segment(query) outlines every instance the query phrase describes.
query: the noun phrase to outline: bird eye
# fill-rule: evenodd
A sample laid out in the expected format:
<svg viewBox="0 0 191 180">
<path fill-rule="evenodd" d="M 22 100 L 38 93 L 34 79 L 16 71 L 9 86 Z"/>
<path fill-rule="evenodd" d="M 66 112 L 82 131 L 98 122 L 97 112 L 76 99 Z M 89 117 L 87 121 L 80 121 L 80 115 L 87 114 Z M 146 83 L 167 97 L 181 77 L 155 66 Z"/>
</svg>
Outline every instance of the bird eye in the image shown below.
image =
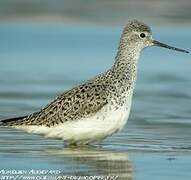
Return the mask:
<svg viewBox="0 0 191 180">
<path fill-rule="evenodd" d="M 146 37 L 145 33 L 141 33 L 140 36 L 142 38 Z"/>
</svg>

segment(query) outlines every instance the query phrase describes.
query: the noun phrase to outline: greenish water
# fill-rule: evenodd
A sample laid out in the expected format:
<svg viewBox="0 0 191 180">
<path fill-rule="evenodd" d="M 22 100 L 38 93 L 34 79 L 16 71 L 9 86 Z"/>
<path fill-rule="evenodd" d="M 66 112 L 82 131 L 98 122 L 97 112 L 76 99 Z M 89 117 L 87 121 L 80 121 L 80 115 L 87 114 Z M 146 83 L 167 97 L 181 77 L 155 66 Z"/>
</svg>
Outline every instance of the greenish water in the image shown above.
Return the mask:
<svg viewBox="0 0 191 180">
<path fill-rule="evenodd" d="M 132 179 L 141 180 L 152 179 L 159 180 L 180 179 L 189 180 L 191 176 L 191 130 L 191 99 L 191 78 L 190 74 L 191 64 L 191 60 L 190 55 L 153 47 L 145 50 L 142 54 L 139 66 L 138 80 L 134 97 L 132 111 L 127 126 L 119 133 L 101 142 L 100 146 L 80 149 L 72 149 L 64 148 L 63 142 L 55 140 L 51 140 L 35 135 L 28 134 L 21 131 L 4 128 L 0 128 L 0 169 L 14 169 L 29 170 L 34 169 L 59 170 L 61 175 L 100 175 L 119 176 L 119 179 Z M 0 119 L 11 117 L 25 115 L 34 112 L 46 104 L 63 91 L 76 85 L 80 82 L 84 81 L 109 68 L 113 63 L 121 31 L 121 28 L 94 26 L 90 27 L 59 24 L 44 24 L 20 23 L 16 24 L 12 23 L 0 23 Z M 164 28 L 153 29 L 155 39 L 186 49 L 190 49 L 191 35 L 190 30 L 184 28 L 178 29 Z"/>
</svg>

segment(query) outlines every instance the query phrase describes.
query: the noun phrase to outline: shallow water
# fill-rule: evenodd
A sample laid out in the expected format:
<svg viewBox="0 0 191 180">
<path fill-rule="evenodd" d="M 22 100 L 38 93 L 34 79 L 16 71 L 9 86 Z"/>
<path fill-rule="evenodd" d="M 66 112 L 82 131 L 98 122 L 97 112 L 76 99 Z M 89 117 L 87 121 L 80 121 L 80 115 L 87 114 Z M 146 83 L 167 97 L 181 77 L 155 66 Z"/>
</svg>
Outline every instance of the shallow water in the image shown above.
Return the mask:
<svg viewBox="0 0 191 180">
<path fill-rule="evenodd" d="M 0 133 L 0 163 L 0 169 L 22 169 L 29 170 L 33 169 L 60 170 L 60 175 L 102 175 L 119 176 L 119 179 L 160 179 L 167 180 L 190 179 L 191 155 L 191 118 L 190 102 L 191 92 L 191 78 L 190 73 L 191 63 L 189 55 L 158 48 L 149 48 L 143 52 L 140 60 L 138 78 L 131 114 L 127 125 L 121 132 L 101 142 L 100 146 L 77 149 L 73 149 L 63 148 L 63 142 L 55 140 L 45 139 L 39 136 L 28 134 L 18 130 L 14 130 L 6 128 L 1 128 Z M 33 112 L 45 105 L 57 95 L 69 88 L 106 70 L 112 65 L 118 44 L 121 28 L 94 26 L 90 27 L 59 24 L 43 24 L 21 23 L 13 24 L 0 23 L 0 119 L 11 117 L 20 116 Z M 184 48 L 190 48 L 191 34 L 187 28 L 178 29 L 168 28 L 164 28 L 153 29 L 155 37 L 163 42 L 167 42 L 172 45 Z"/>
</svg>

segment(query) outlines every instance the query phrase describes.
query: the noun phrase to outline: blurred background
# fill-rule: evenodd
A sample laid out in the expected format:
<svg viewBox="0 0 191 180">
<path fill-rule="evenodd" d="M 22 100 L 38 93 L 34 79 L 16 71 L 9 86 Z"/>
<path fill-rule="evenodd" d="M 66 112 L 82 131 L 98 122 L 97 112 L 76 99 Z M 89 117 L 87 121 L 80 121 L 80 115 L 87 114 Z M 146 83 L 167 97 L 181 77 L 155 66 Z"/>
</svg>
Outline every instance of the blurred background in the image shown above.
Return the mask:
<svg viewBox="0 0 191 180">
<path fill-rule="evenodd" d="M 126 23 L 132 19 L 138 19 L 151 26 L 153 31 L 153 37 L 162 42 L 191 51 L 191 0 L 87 0 L 0 0 L 0 119 L 25 115 L 37 111 L 64 91 L 110 68 L 114 61 L 121 32 Z M 136 179 L 158 179 L 179 179 L 190 180 L 190 172 L 188 168 L 191 162 L 187 156 L 177 157 L 181 160 L 176 162 L 173 167 L 166 160 L 166 156 L 176 158 L 180 152 L 190 152 L 191 122 L 191 60 L 190 55 L 155 47 L 144 49 L 140 59 L 138 77 L 130 118 L 126 127 L 123 131 L 103 141 L 101 146 L 118 151 L 132 151 L 136 154 L 130 156 L 136 168 L 135 174 Z M 81 167 L 82 161 L 78 162 L 78 167 L 75 163 L 69 166 L 64 156 L 59 157 L 47 155 L 42 160 L 41 155 L 35 157 L 34 152 L 46 149 L 50 146 L 63 148 L 63 143 L 42 138 L 18 131 L 4 128 L 6 129 L 0 131 L 0 161 L 7 163 L 1 164 L 2 168 L 29 168 L 42 167 L 49 169 L 57 167 L 73 172 L 73 170 L 83 173 L 89 168 Z M 127 171 L 121 168 L 124 163 L 126 170 L 128 164 L 126 153 L 121 156 L 117 164 L 112 160 L 115 166 L 110 172 Z M 88 158 L 85 162 L 92 170 L 91 164 L 99 165 L 97 161 L 92 163 L 92 159 Z M 143 152 L 167 152 L 167 154 L 152 155 L 149 153 L 142 156 Z M 96 173 L 100 168 L 95 167 Z M 25 157 L 20 161 L 21 156 Z M 138 156 L 136 152 L 141 152 Z"/>
<path fill-rule="evenodd" d="M 41 21 L 70 22 L 79 23 L 83 22 L 90 23 L 100 23 L 106 25 L 117 25 L 126 23 L 128 19 L 136 18 L 141 19 L 148 22 L 152 22 L 158 24 L 175 24 L 177 23 L 186 24 L 190 23 L 191 13 L 190 14 L 191 4 L 190 0 L 181 0 L 183 1 L 175 0 L 113 0 L 89 0 L 58 0 L 54 1 L 50 0 L 0 0 L 0 19 L 3 21 L 12 20 Z"/>
</svg>

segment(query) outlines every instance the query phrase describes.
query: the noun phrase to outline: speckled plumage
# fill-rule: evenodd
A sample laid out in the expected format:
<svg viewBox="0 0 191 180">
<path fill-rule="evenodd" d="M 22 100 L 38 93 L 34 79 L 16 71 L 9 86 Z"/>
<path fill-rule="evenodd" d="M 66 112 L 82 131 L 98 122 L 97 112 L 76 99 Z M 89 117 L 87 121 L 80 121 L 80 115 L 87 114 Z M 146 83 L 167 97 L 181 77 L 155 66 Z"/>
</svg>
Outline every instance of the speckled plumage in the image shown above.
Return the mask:
<svg viewBox="0 0 191 180">
<path fill-rule="evenodd" d="M 72 89 L 65 92 L 59 96 L 52 102 L 44 108 L 38 112 L 36 112 L 26 117 L 7 120 L 2 121 L 1 126 L 9 126 L 24 129 L 32 129 L 28 132 L 36 132 L 44 134 L 48 137 L 58 137 L 68 141 L 82 141 L 91 142 L 91 140 L 95 140 L 102 139 L 121 129 L 125 124 L 128 118 L 131 105 L 131 100 L 136 79 L 137 69 L 137 63 L 141 50 L 146 47 L 153 45 L 153 42 L 150 28 L 143 23 L 133 19 L 124 29 L 120 41 L 120 42 L 114 65 L 106 72 Z M 102 124 L 106 127 L 99 126 L 96 130 L 96 123 Z M 89 124 L 85 131 L 85 124 L 81 123 L 83 121 Z M 79 128 L 81 131 L 74 132 L 78 126 L 84 126 Z M 140 37 L 140 33 L 144 33 L 146 38 Z M 40 129 L 42 127 L 45 129 Z"/>
</svg>

